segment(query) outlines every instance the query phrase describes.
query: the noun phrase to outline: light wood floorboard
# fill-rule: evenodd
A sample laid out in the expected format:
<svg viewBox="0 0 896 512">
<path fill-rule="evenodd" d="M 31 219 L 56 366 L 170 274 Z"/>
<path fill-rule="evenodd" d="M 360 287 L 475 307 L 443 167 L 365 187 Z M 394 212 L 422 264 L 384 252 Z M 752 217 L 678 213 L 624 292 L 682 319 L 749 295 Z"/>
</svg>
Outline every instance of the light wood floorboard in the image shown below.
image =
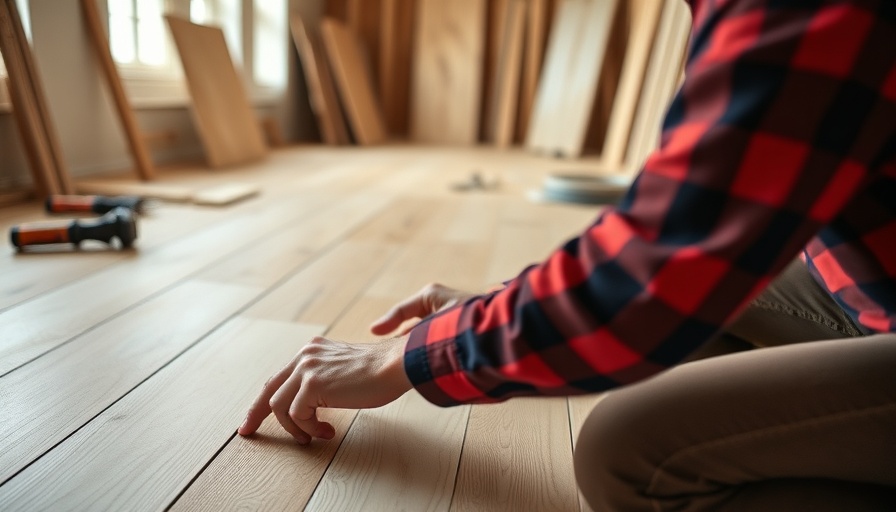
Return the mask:
<svg viewBox="0 0 896 512">
<path fill-rule="evenodd" d="M 82 336 L 0 380 L 4 412 L 8 417 L 0 426 L 0 482 L 7 479 L 86 423 L 213 329 L 262 289 L 243 286 L 192 282 L 187 282 L 169 293 L 153 299 Z"/>
<path fill-rule="evenodd" d="M 576 490 L 572 468 L 568 418 L 566 414 L 566 401 L 562 398 L 518 398 L 499 405 L 473 407 L 464 446 L 452 510 L 533 510 L 556 511 L 576 509 Z"/>
<path fill-rule="evenodd" d="M 16 254 L 4 239 L 0 250 L 0 510 L 110 509 L 119 510 L 575 510 L 580 506 L 571 469 L 575 435 L 595 398 L 516 399 L 494 406 L 435 407 L 413 392 L 382 408 L 361 411 L 327 410 L 321 413 L 336 426 L 336 439 L 299 446 L 270 417 L 252 438 L 236 437 L 235 430 L 263 382 L 316 334 L 358 342 L 375 341 L 368 326 L 394 304 L 433 280 L 473 292 L 515 276 L 523 267 L 544 257 L 595 218 L 598 208 L 530 202 L 525 193 L 540 184 L 548 171 L 599 171 L 589 159 L 558 162 L 513 150 L 387 145 L 367 148 L 306 146 L 273 152 L 263 163 L 240 169 L 160 169 L 162 181 L 197 188 L 235 182 L 254 184 L 262 190 L 258 197 L 223 208 L 163 203 L 140 221 L 137 249 L 123 253 L 90 243 L 78 252 L 53 247 L 36 254 Z M 38 203 L 0 209 L 0 227 L 47 218 Z M 467 181 L 474 172 L 500 184 L 496 189 L 456 192 L 452 185 Z"/>
<path fill-rule="evenodd" d="M 120 510 L 155 510 L 167 506 L 216 453 L 245 414 L 245 408 L 267 377 L 295 352 L 297 345 L 322 331 L 321 327 L 257 320 L 235 319 L 102 413 L 46 456 L 40 459 L 0 488 L 0 501 L 13 510 L 62 508 Z M 259 351 L 258 342 L 264 341 L 264 349 Z"/>
</svg>

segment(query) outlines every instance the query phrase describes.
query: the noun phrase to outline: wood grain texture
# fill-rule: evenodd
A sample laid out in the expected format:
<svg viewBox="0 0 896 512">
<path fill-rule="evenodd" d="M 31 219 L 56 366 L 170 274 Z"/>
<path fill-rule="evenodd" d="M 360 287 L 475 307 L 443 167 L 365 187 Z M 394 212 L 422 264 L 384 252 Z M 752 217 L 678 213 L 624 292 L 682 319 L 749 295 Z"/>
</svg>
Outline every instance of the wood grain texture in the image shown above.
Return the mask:
<svg viewBox="0 0 896 512">
<path fill-rule="evenodd" d="M 567 157 L 581 156 L 598 88 L 598 81 L 618 1 L 567 0 L 560 5 L 558 14 L 551 29 L 551 37 L 526 141 L 526 147 L 536 151 Z"/>
<path fill-rule="evenodd" d="M 431 279 L 473 290 L 510 276 L 584 226 L 596 213 L 590 208 L 528 203 L 521 195 L 555 165 L 523 152 L 476 148 L 393 146 L 336 149 L 326 146 L 307 146 L 273 153 L 252 169 L 227 171 L 227 179 L 257 181 L 263 197 L 221 209 L 164 203 L 143 220 L 139 252 L 53 254 L 24 259 L 0 252 L 0 275 L 26 272 L 50 280 L 37 295 L 0 313 L 0 367 L 34 349 L 28 363 L 0 378 L 0 402 L 16 407 L 0 407 L 0 431 L 13 414 L 28 418 L 27 425 L 13 422 L 11 458 L 19 445 L 44 454 L 0 487 L 0 508 L 20 509 L 233 509 L 331 509 L 378 510 L 469 508 L 486 509 L 575 509 L 576 497 L 566 478 L 571 474 L 570 409 L 540 400 L 498 407 L 437 409 L 413 393 L 385 408 L 367 411 L 324 411 L 337 424 L 338 440 L 297 447 L 272 420 L 251 440 L 232 435 L 261 383 L 313 333 L 362 343 L 376 338 L 367 331 L 372 320 Z M 458 193 L 449 188 L 475 168 L 502 181 L 498 190 Z M 161 178 L 195 190 L 221 181 L 221 174 L 183 168 L 170 178 Z M 0 228 L 40 212 L 37 204 L 0 210 Z M 71 382 L 71 386 L 40 385 L 36 397 L 27 382 Z M 589 169 L 593 161 L 567 162 L 571 169 Z M 53 270 L 56 266 L 71 269 L 73 277 Z"/>
<path fill-rule="evenodd" d="M 119 74 L 112 57 L 108 38 L 104 29 L 97 6 L 96 0 L 81 0 L 81 9 L 84 20 L 97 62 L 111 94 L 120 121 L 125 132 L 127 143 L 132 156 L 138 176 L 143 180 L 149 181 L 155 178 L 156 171 L 148 149 L 125 91 Z"/>
<path fill-rule="evenodd" d="M 554 136 L 552 132 L 555 116 L 563 111 L 566 77 L 571 71 L 582 25 L 579 21 L 584 17 L 586 5 L 583 0 L 560 0 L 550 30 L 550 34 L 546 50 L 526 136 L 525 146 L 531 150 L 544 153 L 552 151 Z"/>
<path fill-rule="evenodd" d="M 371 296 L 398 298 L 406 297 L 416 292 L 426 284 L 432 282 L 442 282 L 458 289 L 471 290 L 481 290 L 485 284 L 485 275 L 487 268 L 487 256 L 492 249 L 477 244 L 446 242 L 428 242 L 417 244 L 410 244 L 390 263 L 385 272 L 374 281 L 368 292 Z"/>
<path fill-rule="evenodd" d="M 58 191 L 58 185 L 49 170 L 49 160 L 39 147 L 40 143 L 34 134 L 37 133 L 33 119 L 26 114 L 28 108 L 26 104 L 27 99 L 21 96 L 17 96 L 18 92 L 24 90 L 24 86 L 15 79 L 8 76 L 4 77 L 10 98 L 11 112 L 28 166 L 31 178 L 31 183 L 37 197 L 45 197 L 52 194 L 54 190 Z M 19 76 L 15 69 L 18 64 L 10 56 L 10 50 L 6 50 L 7 54 L 6 61 L 7 72 L 12 69 L 12 77 Z M 4 35 L 0 34 L 0 49 L 2 49 Z M 2 14 L 0 14 L 0 24 L 2 24 Z"/>
<path fill-rule="evenodd" d="M 309 502 L 306 510 L 353 510 L 362 511 L 421 510 L 445 510 L 450 502 L 458 460 L 464 440 L 464 431 L 469 407 L 440 408 L 427 402 L 418 394 L 410 392 L 394 402 L 381 408 L 360 411 L 353 425 Z"/>
<path fill-rule="evenodd" d="M 258 225 L 265 225 L 272 230 L 289 225 L 304 214 L 296 210 L 294 204 L 281 206 L 247 214 L 145 254 L 126 262 L 92 274 L 78 281 L 78 286 L 62 287 L 0 314 L 0 375 L 5 373 L 54 348 L 101 321 L 115 315 L 142 300 L 212 263 L 228 253 L 233 253 L 263 238 L 266 232 L 256 233 Z M 55 318 L 53 323 L 36 323 L 33 318 Z M 102 293 L 88 293 L 87 290 L 102 290 Z"/>
<path fill-rule="evenodd" d="M 169 14 L 166 19 L 180 56 L 192 101 L 192 111 L 209 165 L 213 167 L 233 166 L 263 159 L 267 153 L 267 148 L 258 118 L 252 108 L 242 79 L 235 69 L 220 28 L 197 25 Z"/>
<path fill-rule="evenodd" d="M 315 440 L 309 446 L 299 446 L 271 415 L 251 438 L 235 436 L 215 459 L 177 500 L 170 511 L 205 511 L 238 510 L 269 511 L 302 510 L 329 464 L 356 415 L 355 411 L 329 409 L 319 411 L 321 420 L 330 422 L 337 433 L 330 441 Z"/>
<path fill-rule="evenodd" d="M 298 510 L 304 508 L 334 456 L 356 415 L 356 410 L 320 409 L 319 416 L 334 426 L 337 435 L 329 441 L 316 440 L 304 447 L 297 445 L 272 416 L 267 419 L 256 434 L 247 439 L 236 435 L 178 500 L 172 510 L 218 510 L 240 508 L 255 510 Z M 361 340 L 369 337 L 366 327 L 374 320 L 383 306 L 381 302 L 362 299 L 358 302 L 352 302 L 359 291 L 356 287 L 354 293 L 344 297 L 343 301 L 329 308 L 331 315 L 326 318 L 327 323 L 336 322 L 324 335 L 336 339 Z M 286 317 L 287 321 L 301 321 L 300 318 Z M 343 310 L 344 304 L 352 304 L 347 311 Z M 288 283 L 277 290 L 290 289 Z"/>
<path fill-rule="evenodd" d="M 591 115 L 586 134 L 582 153 L 600 154 L 603 148 L 614 103 L 621 76 L 629 30 L 629 14 L 628 3 L 624 1 L 618 1 L 616 11 L 610 25 L 609 33 L 599 77 Z"/>
<path fill-rule="evenodd" d="M 312 109 L 317 119 L 319 128 L 324 142 L 334 145 L 346 144 L 350 142 L 348 130 L 344 120 L 343 113 L 335 88 L 330 68 L 321 43 L 317 37 L 313 37 L 307 30 L 301 18 L 297 15 L 293 15 L 290 20 L 290 26 L 293 40 L 299 54 L 303 67 L 304 75 L 309 92 L 309 98 Z"/>
<path fill-rule="evenodd" d="M 560 234 L 555 232 L 548 216 L 543 208 L 533 208 L 529 211 L 542 219 L 530 217 L 526 220 L 521 220 L 512 212 L 504 211 L 494 234 L 494 251 L 490 258 L 485 280 L 490 283 L 499 283 L 512 278 L 529 265 L 546 259 L 550 252 L 559 247 L 571 235 L 567 232 Z"/>
<path fill-rule="evenodd" d="M 578 22 L 583 25 L 579 28 L 580 39 L 575 48 L 575 61 L 565 77 L 565 86 L 560 111 L 554 113 L 553 121 L 551 150 L 565 157 L 576 157 L 582 154 L 587 131 L 594 108 L 601 73 L 617 5 L 617 0 L 586 0 L 584 16 Z"/>
<path fill-rule="evenodd" d="M 411 77 L 411 64 L 413 48 L 413 28 L 416 0 L 382 0 L 380 18 L 381 23 L 379 49 L 379 91 L 387 126 L 392 134 L 405 139 L 408 135 L 409 115 L 409 96 Z"/>
<path fill-rule="evenodd" d="M 490 117 L 495 108 L 493 92 L 499 71 L 498 67 L 504 36 L 504 30 L 508 13 L 509 0 L 489 0 L 486 7 L 485 46 L 482 78 L 481 83 L 482 96 L 479 132 L 482 140 L 488 141 Z"/>
<path fill-rule="evenodd" d="M 54 194 L 63 193 L 63 187 L 58 178 L 55 167 L 56 163 L 41 119 L 34 86 L 30 76 L 25 54 L 31 51 L 29 47 L 23 46 L 19 34 L 21 27 L 21 21 L 18 17 L 15 2 L 4 0 L 0 5 L 0 51 L 3 55 L 8 79 L 10 97 L 14 115 L 30 166 L 32 176 L 39 194 Z"/>
<path fill-rule="evenodd" d="M 360 40 L 343 23 L 327 17 L 321 23 L 321 31 L 326 52 L 342 103 L 345 108 L 355 140 L 362 145 L 378 144 L 388 139 L 388 131 L 373 87 L 373 83 L 368 66 L 364 59 Z"/>
<path fill-rule="evenodd" d="M 348 1 L 350 0 L 326 0 L 322 3 L 324 4 L 323 16 L 329 17 L 343 21 L 347 21 Z"/>
<path fill-rule="evenodd" d="M 631 137 L 625 158 L 625 166 L 631 173 L 638 170 L 658 144 L 663 116 L 679 82 L 681 65 L 689 35 L 690 23 L 690 12 L 688 6 L 677 0 L 672 2 L 664 2 L 655 41 L 644 79 L 644 87 L 633 124 Z"/>
<path fill-rule="evenodd" d="M 43 87 L 43 82 L 21 19 L 15 0 L 4 0 L 12 21 L 11 25 L 18 43 L 21 60 L 31 91 L 31 96 L 37 119 L 43 134 L 49 153 L 49 157 L 52 163 L 52 171 L 62 193 L 71 194 L 74 190 L 66 161 L 59 142 L 58 136 Z"/>
<path fill-rule="evenodd" d="M 568 402 L 571 432 L 574 446 L 577 441 L 583 425 L 585 421 L 601 400 L 607 396 L 606 392 L 601 394 L 593 394 L 568 397 Z"/>
<path fill-rule="evenodd" d="M 0 273 L 4 276 L 0 283 L 0 312 L 39 295 L 77 281 L 90 274 L 134 258 L 134 253 L 121 251 L 106 251 L 78 252 L 49 250 L 43 253 L 11 258 L 0 258 Z M 168 204 L 140 220 L 140 251 L 152 251 L 181 237 L 188 236 L 208 226 L 213 220 L 209 216 L 183 205 Z M 42 205 L 30 205 L 24 214 L 10 218 L 8 222 L 0 222 L 0 231 L 6 231 L 10 226 L 45 216 Z M 1 239 L 0 248 L 10 255 L 16 254 L 8 240 Z"/>
<path fill-rule="evenodd" d="M 632 127 L 639 99 L 642 95 L 646 68 L 649 60 L 663 3 L 652 0 L 630 0 L 627 4 L 629 15 L 626 19 L 630 22 L 629 32 L 619 84 L 611 112 L 606 136 L 601 154 L 602 164 L 609 168 L 621 168 L 624 164 L 624 157 L 632 132 Z"/>
<path fill-rule="evenodd" d="M 245 316 L 281 321 L 329 325 L 336 320 L 353 298 L 361 293 L 394 256 L 395 247 L 387 244 L 364 242 L 345 242 L 304 267 L 271 293 L 246 311 Z M 359 253 L 364 255 L 365 265 L 356 265 Z"/>
<path fill-rule="evenodd" d="M 87 509 L 157 510 L 167 506 L 232 435 L 264 380 L 312 337 L 320 333 L 321 327 L 256 320 L 234 319 L 163 369 L 113 405 L 55 449 L 0 487 L 0 500 L 8 507 L 19 510 L 54 508 L 63 502 L 68 507 Z M 152 475 L 153 485 L 145 486 L 143 482 Z M 258 350 L 258 343 L 264 343 L 264 350 Z M 177 451 L 170 450 L 170 446 L 179 446 Z"/>
<path fill-rule="evenodd" d="M 455 144 L 474 144 L 478 138 L 482 80 L 482 62 L 485 47 L 484 32 L 486 17 L 485 1 L 481 0 L 457 0 L 449 2 L 438 0 L 420 0 L 418 5 L 415 50 L 412 72 L 411 111 L 411 139 L 420 142 Z"/>
<path fill-rule="evenodd" d="M 375 88 L 379 81 L 380 35 L 382 28 L 381 18 L 382 8 L 382 0 L 348 0 L 345 22 L 361 43 L 363 57 Z"/>
<path fill-rule="evenodd" d="M 522 61 L 523 40 L 525 24 L 526 5 L 524 0 L 509 0 L 502 30 L 501 48 L 496 67 L 496 75 L 491 93 L 491 104 L 492 110 L 489 114 L 487 129 L 487 139 L 498 147 L 505 148 L 511 145 L 513 140 L 519 97 L 520 74 Z"/>
<path fill-rule="evenodd" d="M 568 397 L 568 401 L 570 428 L 574 450 L 580 434 L 581 430 L 583 424 L 600 400 L 607 396 L 606 394 L 597 394 L 593 395 L 585 395 Z M 600 512 L 598 511 L 593 511 L 580 492 L 578 493 L 579 505 L 579 509 L 583 512 Z"/>
<path fill-rule="evenodd" d="M 66 437 L 170 361 L 261 292 L 264 288 L 210 283 L 188 282 L 167 293 L 155 298 L 81 336 L 17 371 L 0 378 L 0 385 L 4 390 L 3 408 L 8 417 L 0 426 L 0 482 L 5 481 Z"/>
<path fill-rule="evenodd" d="M 503 404 L 484 407 L 472 407 L 451 509 L 456 511 L 501 510 L 573 510 L 577 508 L 576 487 L 571 461 L 572 455 L 566 398 L 517 398 Z"/>
<path fill-rule="evenodd" d="M 328 209 L 319 209 L 320 215 L 306 215 L 301 223 L 295 223 L 295 236 L 309 243 L 328 244 L 343 234 L 342 229 L 351 229 L 386 205 L 392 195 L 416 186 L 419 179 L 419 170 L 381 173 L 405 165 L 402 158 L 388 155 L 365 155 L 365 172 L 357 174 L 357 167 L 341 157 L 334 159 L 325 153 L 318 159 L 314 151 L 307 148 L 296 154 L 295 150 L 273 155 L 258 172 L 272 175 L 264 180 L 257 176 L 244 176 L 264 186 L 264 201 L 251 201 L 233 205 L 224 210 L 198 209 L 191 206 L 167 202 L 141 219 L 139 247 L 140 254 L 150 254 L 166 244 L 181 238 L 190 237 L 216 223 L 232 220 L 254 210 L 284 202 L 291 205 L 300 202 L 299 211 L 305 211 L 301 204 L 317 208 L 325 199 Z M 115 264 L 134 260 L 136 253 L 117 251 L 52 251 L 15 257 L 7 238 L 1 238 L 0 247 L 6 247 L 8 257 L 0 259 L 0 311 L 33 297 L 60 287 Z M 124 180 L 100 180 L 95 183 L 111 187 L 98 189 L 97 193 L 150 195 L 160 188 L 178 191 L 186 201 L 196 189 L 206 188 L 199 183 L 216 183 L 215 176 L 209 175 L 206 169 L 179 169 L 173 177 L 168 170 L 161 179 L 172 184 L 140 183 Z M 42 206 L 34 204 L 0 210 L 0 227 L 5 230 L 14 225 L 45 216 Z M 341 194 L 328 193 L 324 200 L 321 188 L 330 187 L 339 182 Z M 183 177 L 188 177 L 197 172 L 205 181 L 179 181 Z M 288 180 L 290 187 L 283 187 L 284 180 Z M 348 175 L 352 175 L 351 181 L 345 181 Z"/>
<path fill-rule="evenodd" d="M 552 0 L 528 0 L 527 5 L 526 28 L 525 42 L 522 75 L 520 87 L 520 100 L 518 110 L 518 119 L 515 140 L 521 142 L 525 139 L 534 102 L 545 51 L 548 32 L 551 23 L 552 5 Z"/>
</svg>

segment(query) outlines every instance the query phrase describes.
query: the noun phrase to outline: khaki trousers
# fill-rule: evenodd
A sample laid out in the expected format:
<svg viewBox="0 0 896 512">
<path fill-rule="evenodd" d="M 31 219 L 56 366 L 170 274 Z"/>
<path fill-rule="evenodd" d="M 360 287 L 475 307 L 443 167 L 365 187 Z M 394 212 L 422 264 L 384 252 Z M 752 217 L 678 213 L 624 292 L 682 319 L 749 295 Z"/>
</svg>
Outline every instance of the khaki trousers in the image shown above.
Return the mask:
<svg viewBox="0 0 896 512">
<path fill-rule="evenodd" d="M 648 380 L 606 394 L 586 420 L 577 442 L 575 458 L 576 477 L 583 495 L 595 511 L 896 511 L 896 334 L 861 336 L 853 323 L 809 275 L 801 261 L 796 261 L 717 339 L 707 344 L 692 360 Z"/>
</svg>

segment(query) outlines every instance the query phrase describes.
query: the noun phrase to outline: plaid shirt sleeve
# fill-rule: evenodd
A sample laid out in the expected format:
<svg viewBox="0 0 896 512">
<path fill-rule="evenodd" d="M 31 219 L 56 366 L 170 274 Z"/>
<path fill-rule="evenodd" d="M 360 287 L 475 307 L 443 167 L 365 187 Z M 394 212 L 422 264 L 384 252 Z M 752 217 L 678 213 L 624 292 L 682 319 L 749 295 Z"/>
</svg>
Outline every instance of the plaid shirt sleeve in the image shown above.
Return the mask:
<svg viewBox="0 0 896 512">
<path fill-rule="evenodd" d="M 896 118 L 896 1 L 845 1 L 695 0 L 692 4 L 694 19 L 685 80 L 665 119 L 660 148 L 652 155 L 619 206 L 605 210 L 586 231 L 510 282 L 506 287 L 424 320 L 411 333 L 405 352 L 405 370 L 419 392 L 436 405 L 500 401 L 516 395 L 565 395 L 599 391 L 638 381 L 672 366 L 714 335 L 819 233 L 841 223 L 815 251 L 817 257 L 863 224 L 863 219 L 841 222 L 874 189 L 883 219 L 873 225 L 882 232 L 865 261 L 888 264 L 865 281 L 880 284 L 877 308 L 893 321 L 896 274 L 894 138 Z"/>
</svg>

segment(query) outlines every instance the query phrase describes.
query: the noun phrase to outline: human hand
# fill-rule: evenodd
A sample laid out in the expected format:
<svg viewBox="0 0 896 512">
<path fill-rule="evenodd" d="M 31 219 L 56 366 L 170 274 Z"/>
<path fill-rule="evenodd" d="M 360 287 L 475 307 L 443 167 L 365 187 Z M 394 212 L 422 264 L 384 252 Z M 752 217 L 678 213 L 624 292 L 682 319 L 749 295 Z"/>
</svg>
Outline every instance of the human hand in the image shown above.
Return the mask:
<svg viewBox="0 0 896 512">
<path fill-rule="evenodd" d="M 267 416 L 273 412 L 282 427 L 302 444 L 308 444 L 313 437 L 332 439 L 336 433 L 331 424 L 317 420 L 318 407 L 353 408 L 372 408 L 384 405 L 398 398 L 412 387 L 403 367 L 403 355 L 407 338 L 396 338 L 373 344 L 351 344 L 319 337 L 315 337 L 281 370 L 269 379 L 251 407 L 244 422 L 238 429 L 239 435 L 247 436 L 255 432 Z"/>
<path fill-rule="evenodd" d="M 447 309 L 461 303 L 476 295 L 474 294 L 453 289 L 440 284 L 433 283 L 426 286 L 410 297 L 394 306 L 385 314 L 371 325 L 371 332 L 377 335 L 384 335 L 394 331 L 406 321 L 412 319 L 419 319 L 442 310 Z M 402 330 L 401 335 L 407 334 L 414 325 L 411 325 Z"/>
</svg>

